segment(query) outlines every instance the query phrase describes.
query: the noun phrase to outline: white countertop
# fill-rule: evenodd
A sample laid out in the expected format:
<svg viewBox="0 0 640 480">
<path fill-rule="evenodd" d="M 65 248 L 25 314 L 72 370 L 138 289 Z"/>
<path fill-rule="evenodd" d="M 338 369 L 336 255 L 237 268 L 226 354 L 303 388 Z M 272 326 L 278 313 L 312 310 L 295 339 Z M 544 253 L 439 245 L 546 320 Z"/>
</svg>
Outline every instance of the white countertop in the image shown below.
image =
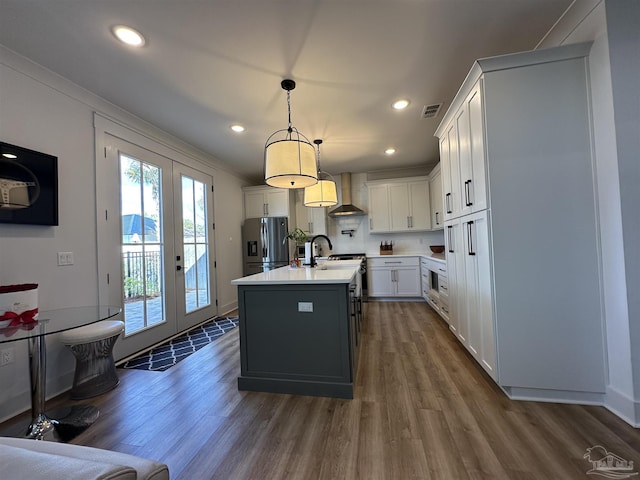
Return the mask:
<svg viewBox="0 0 640 480">
<path fill-rule="evenodd" d="M 357 271 L 360 264 L 359 260 L 348 261 L 337 261 L 325 262 L 328 264 L 340 264 L 328 266 L 327 269 L 305 267 L 293 268 L 288 266 L 232 280 L 232 285 L 254 285 L 287 284 L 325 284 L 350 283 Z"/>
<path fill-rule="evenodd" d="M 445 263 L 446 261 L 445 254 L 443 253 L 438 254 L 432 253 L 428 254 L 424 253 L 413 253 L 415 254 L 407 253 L 401 254 L 384 255 L 374 254 L 367 254 L 367 258 L 386 258 L 419 257 L 428 258 L 437 261 Z"/>
</svg>

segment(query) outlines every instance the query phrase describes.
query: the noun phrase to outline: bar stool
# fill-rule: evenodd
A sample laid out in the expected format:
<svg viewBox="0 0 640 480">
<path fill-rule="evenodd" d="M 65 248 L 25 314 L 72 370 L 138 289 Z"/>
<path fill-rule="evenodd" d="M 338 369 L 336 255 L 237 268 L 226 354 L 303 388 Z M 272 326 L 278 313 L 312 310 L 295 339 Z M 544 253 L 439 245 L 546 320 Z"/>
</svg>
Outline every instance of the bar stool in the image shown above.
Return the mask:
<svg viewBox="0 0 640 480">
<path fill-rule="evenodd" d="M 104 393 L 116 387 L 119 383 L 112 352 L 117 339 L 124 329 L 124 322 L 115 320 L 105 320 L 81 327 L 62 332 L 60 338 L 62 343 L 71 349 L 76 359 L 76 365 L 71 395 L 71 399 L 83 399 L 93 397 Z"/>
</svg>

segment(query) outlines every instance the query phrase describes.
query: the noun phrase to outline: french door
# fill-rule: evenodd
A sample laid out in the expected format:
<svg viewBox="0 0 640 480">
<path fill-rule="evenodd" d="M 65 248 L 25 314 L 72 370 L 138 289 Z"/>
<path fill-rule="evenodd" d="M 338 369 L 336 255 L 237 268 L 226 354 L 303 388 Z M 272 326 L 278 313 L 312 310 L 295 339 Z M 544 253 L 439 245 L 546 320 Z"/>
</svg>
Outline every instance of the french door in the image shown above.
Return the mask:
<svg viewBox="0 0 640 480">
<path fill-rule="evenodd" d="M 107 287 L 110 299 L 118 298 L 123 307 L 125 332 L 116 344 L 114 355 L 119 359 L 145 349 L 216 315 L 214 282 L 212 180 L 211 176 L 185 166 L 164 156 L 107 134 L 105 138 L 104 164 L 99 170 L 113 181 L 113 194 L 107 194 L 103 229 L 99 211 L 99 241 L 108 244 L 110 253 L 100 255 L 99 270 L 108 272 Z"/>
</svg>

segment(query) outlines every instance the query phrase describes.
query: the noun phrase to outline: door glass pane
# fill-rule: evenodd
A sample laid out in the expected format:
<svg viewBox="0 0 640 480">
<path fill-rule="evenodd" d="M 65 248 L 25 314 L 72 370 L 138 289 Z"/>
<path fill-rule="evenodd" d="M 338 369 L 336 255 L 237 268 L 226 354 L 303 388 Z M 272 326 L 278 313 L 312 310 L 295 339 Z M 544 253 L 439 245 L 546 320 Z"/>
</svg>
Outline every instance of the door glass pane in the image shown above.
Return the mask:
<svg viewBox="0 0 640 480">
<path fill-rule="evenodd" d="M 125 308 L 125 336 L 165 321 L 164 274 L 163 256 L 164 246 L 162 229 L 161 178 L 162 173 L 159 167 L 120 153 L 121 216 L 122 220 L 122 262 L 123 296 Z"/>
<path fill-rule="evenodd" d="M 182 198 L 184 265 L 185 287 L 185 304 L 187 313 L 197 309 L 210 305 L 209 256 L 206 199 L 206 185 L 189 177 L 182 175 Z"/>
</svg>

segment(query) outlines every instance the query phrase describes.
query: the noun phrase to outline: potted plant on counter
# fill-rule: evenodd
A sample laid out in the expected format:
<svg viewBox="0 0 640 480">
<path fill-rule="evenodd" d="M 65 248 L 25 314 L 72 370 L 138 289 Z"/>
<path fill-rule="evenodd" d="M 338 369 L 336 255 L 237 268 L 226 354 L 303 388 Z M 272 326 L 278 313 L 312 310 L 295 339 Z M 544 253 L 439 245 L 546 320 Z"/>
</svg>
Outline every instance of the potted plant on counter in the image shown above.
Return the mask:
<svg viewBox="0 0 640 480">
<path fill-rule="evenodd" d="M 304 231 L 299 228 L 295 228 L 295 229 L 288 233 L 284 241 L 285 243 L 287 239 L 295 241 L 294 256 L 295 266 L 300 266 L 300 263 L 298 253 L 298 246 L 303 246 L 308 239 L 307 235 Z"/>
</svg>

